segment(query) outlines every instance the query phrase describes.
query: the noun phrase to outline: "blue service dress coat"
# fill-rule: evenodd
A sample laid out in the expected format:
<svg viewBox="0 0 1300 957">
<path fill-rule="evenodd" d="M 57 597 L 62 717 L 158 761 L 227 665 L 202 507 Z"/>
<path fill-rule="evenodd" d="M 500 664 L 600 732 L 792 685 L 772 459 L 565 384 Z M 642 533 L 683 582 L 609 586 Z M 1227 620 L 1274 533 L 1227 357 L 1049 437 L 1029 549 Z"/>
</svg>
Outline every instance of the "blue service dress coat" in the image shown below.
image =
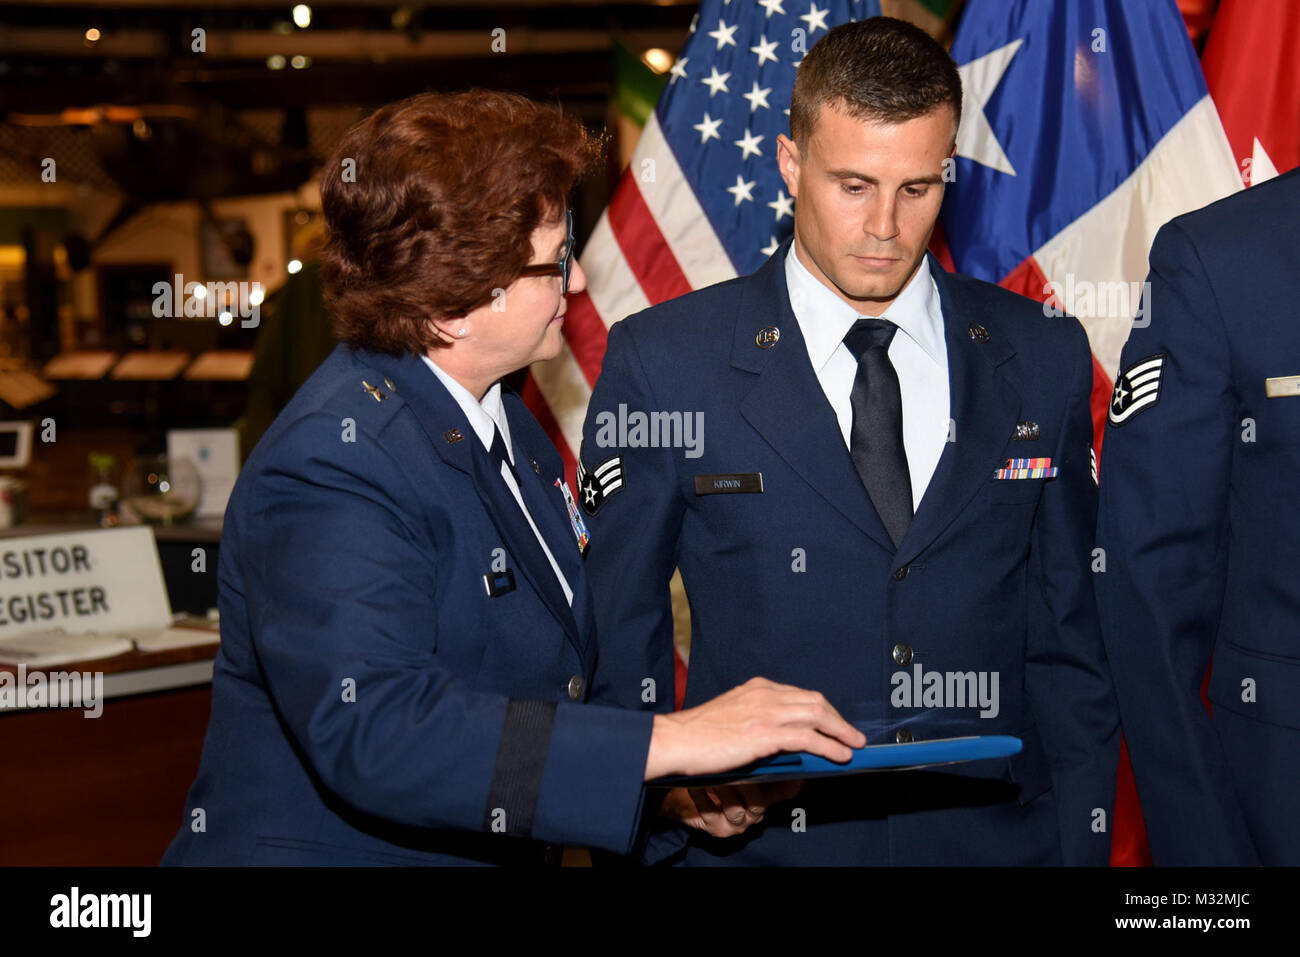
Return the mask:
<svg viewBox="0 0 1300 957">
<path fill-rule="evenodd" d="M 198 771 L 178 834 L 163 859 L 166 864 L 454 864 L 540 862 L 548 842 L 628 852 L 637 832 L 652 717 L 586 703 L 596 657 L 592 610 L 577 543 L 556 479 L 563 474 L 559 455 L 514 392 L 503 396 L 522 494 L 575 594 L 572 609 L 517 503 L 455 400 L 418 356 L 390 356 L 339 346 L 303 386 L 259 443 L 241 472 L 226 513 L 218 577 L 222 640 L 215 666 L 211 718 Z"/>
<path fill-rule="evenodd" d="M 783 265 L 789 240 L 754 274 L 694 292 L 614 324 L 584 428 L 580 489 L 592 536 L 587 562 L 601 636 L 598 690 L 630 708 L 672 710 L 673 657 L 669 578 L 680 567 L 690 604 L 692 631 L 686 703 L 691 706 L 755 675 L 820 691 L 874 743 L 976 733 L 1019 735 L 1025 746 L 1017 756 L 944 769 L 811 781 L 792 802 L 770 808 L 763 823 L 728 841 L 659 824 L 642 850 L 645 859 L 702 864 L 1106 864 L 1119 738 L 1117 714 L 1095 608 L 1089 565 L 1096 517 L 1096 489 L 1091 469 L 1091 356 L 1082 328 L 1074 318 L 1047 319 L 1037 303 L 930 263 L 943 308 L 953 423 L 948 444 L 900 547 L 895 549 L 857 473 L 791 310 Z M 600 427 L 622 412 L 703 413 L 703 454 L 646 445 L 629 428 L 624 447 L 610 447 Z M 1050 458 L 1056 477 L 995 479 L 1010 458 Z M 979 718 L 967 676 L 998 683 L 997 713 Z M 937 672 L 945 694 L 921 694 Z"/>
<path fill-rule="evenodd" d="M 1150 252 L 1150 323 L 1134 327 L 1124 348 L 1103 445 L 1098 545 L 1105 549 L 1108 570 L 1095 581 L 1127 741 L 1155 864 L 1300 864 L 1300 451 L 1300 171 L 1294 171 L 1169 222 L 1159 231 Z M 1208 665 L 1211 716 L 1199 696 Z"/>
</svg>

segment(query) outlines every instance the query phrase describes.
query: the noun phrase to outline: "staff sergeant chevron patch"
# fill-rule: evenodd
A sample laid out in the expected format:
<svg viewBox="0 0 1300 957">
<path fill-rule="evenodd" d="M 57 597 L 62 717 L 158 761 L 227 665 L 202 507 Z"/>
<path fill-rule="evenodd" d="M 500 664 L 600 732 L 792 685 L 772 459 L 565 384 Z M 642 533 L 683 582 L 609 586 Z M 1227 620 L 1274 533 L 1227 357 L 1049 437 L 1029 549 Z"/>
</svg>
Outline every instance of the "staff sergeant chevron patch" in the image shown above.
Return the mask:
<svg viewBox="0 0 1300 957">
<path fill-rule="evenodd" d="M 1118 377 L 1110 404 L 1109 415 L 1110 424 L 1117 427 L 1124 425 L 1140 412 L 1157 404 L 1160 398 L 1162 377 L 1167 354 L 1157 354 L 1138 361 Z"/>
<path fill-rule="evenodd" d="M 607 499 L 623 489 L 623 470 L 621 456 L 614 456 L 603 461 L 589 471 L 585 467 L 580 453 L 577 465 L 578 495 L 581 507 L 587 514 L 595 516 Z"/>
</svg>

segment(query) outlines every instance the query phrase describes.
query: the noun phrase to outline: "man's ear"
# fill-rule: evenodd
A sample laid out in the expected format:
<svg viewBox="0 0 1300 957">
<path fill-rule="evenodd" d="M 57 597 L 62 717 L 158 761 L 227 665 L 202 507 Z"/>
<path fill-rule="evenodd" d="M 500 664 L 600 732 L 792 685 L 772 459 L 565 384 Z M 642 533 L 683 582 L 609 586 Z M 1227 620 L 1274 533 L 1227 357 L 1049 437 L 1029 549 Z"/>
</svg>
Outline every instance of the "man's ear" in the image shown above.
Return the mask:
<svg viewBox="0 0 1300 957">
<path fill-rule="evenodd" d="M 789 137 L 779 133 L 777 137 L 778 159 L 778 166 L 780 174 L 786 185 L 789 196 L 797 199 L 799 172 L 802 159 L 797 144 Z"/>
</svg>

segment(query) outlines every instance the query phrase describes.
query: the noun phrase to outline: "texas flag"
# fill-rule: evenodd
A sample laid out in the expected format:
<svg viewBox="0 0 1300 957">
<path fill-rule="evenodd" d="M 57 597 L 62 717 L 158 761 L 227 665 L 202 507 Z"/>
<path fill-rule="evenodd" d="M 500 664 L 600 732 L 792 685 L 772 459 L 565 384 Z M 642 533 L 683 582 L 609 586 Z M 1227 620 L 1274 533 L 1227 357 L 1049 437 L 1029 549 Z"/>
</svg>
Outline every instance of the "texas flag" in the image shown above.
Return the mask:
<svg viewBox="0 0 1300 957">
<path fill-rule="evenodd" d="M 968 0 L 951 51 L 961 70 L 964 98 L 954 182 L 948 184 L 941 221 L 955 270 L 992 281 L 1041 301 L 1053 299 L 1083 323 L 1095 356 L 1094 416 L 1098 446 L 1121 351 L 1135 317 L 1147 322 L 1141 288 L 1148 271 L 1147 254 L 1158 228 L 1173 217 L 1208 204 L 1242 188 L 1237 166 L 1175 0 L 1072 0 L 1050 3 L 1031 0 Z"/>
</svg>

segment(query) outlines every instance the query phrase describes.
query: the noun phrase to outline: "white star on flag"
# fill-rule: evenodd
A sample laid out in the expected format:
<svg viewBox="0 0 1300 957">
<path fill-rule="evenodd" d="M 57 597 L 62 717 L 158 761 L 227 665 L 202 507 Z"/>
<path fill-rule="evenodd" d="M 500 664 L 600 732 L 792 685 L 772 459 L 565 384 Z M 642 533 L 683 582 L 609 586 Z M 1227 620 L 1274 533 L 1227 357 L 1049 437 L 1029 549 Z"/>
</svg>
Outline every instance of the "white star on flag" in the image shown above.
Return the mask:
<svg viewBox="0 0 1300 957">
<path fill-rule="evenodd" d="M 715 138 L 720 140 L 720 135 L 717 131 L 722 122 L 721 118 L 715 119 L 710 118 L 709 114 L 706 111 L 700 124 L 696 124 L 692 127 L 701 133 L 701 144 L 705 143 L 711 138 Z"/>
<path fill-rule="evenodd" d="M 793 216 L 793 199 L 785 194 L 783 190 L 778 190 L 778 195 L 776 200 L 767 204 L 768 207 L 774 209 L 776 221 L 779 223 L 785 215 Z"/>
<path fill-rule="evenodd" d="M 829 13 L 829 8 L 819 10 L 814 3 L 810 3 L 809 13 L 798 18 L 807 22 L 810 36 L 819 28 L 823 30 L 827 30 L 826 18 Z"/>
<path fill-rule="evenodd" d="M 1018 39 L 958 68 L 963 90 L 963 110 L 956 141 L 956 154 L 1001 172 L 1015 177 L 1015 171 L 998 141 L 984 113 L 984 107 L 996 89 L 1008 65 L 1023 42 Z"/>
<path fill-rule="evenodd" d="M 729 27 L 719 18 L 719 24 L 717 29 L 706 34 L 717 41 L 717 51 L 721 51 L 724 45 L 728 44 L 735 46 L 734 34 L 738 28 L 738 24 Z"/>
<path fill-rule="evenodd" d="M 744 136 L 741 140 L 734 141 L 734 145 L 738 146 L 742 151 L 742 162 L 751 155 L 758 156 L 762 155 L 758 145 L 764 137 L 763 135 L 754 136 L 751 130 L 747 129 Z"/>
<path fill-rule="evenodd" d="M 766 13 L 765 19 L 770 18 L 775 13 L 785 14 L 782 4 L 782 0 L 758 0 L 759 5 L 765 9 Z"/>
<path fill-rule="evenodd" d="M 701 80 L 702 84 L 708 86 L 710 90 L 710 98 L 720 91 L 726 93 L 730 92 L 725 82 L 730 78 L 731 73 L 719 74 L 716 66 L 712 66 L 710 76 Z"/>
<path fill-rule="evenodd" d="M 766 38 L 760 38 L 758 45 L 750 48 L 750 52 L 756 53 L 759 59 L 758 66 L 760 67 L 769 59 L 774 63 L 779 62 L 774 52 L 778 45 L 778 41 L 767 41 Z"/>
<path fill-rule="evenodd" d="M 767 99 L 768 95 L 772 92 L 772 88 L 767 88 L 761 89 L 755 80 L 752 89 L 749 93 L 742 94 L 743 98 L 749 100 L 752 113 L 760 106 L 764 108 L 770 108 Z"/>
<path fill-rule="evenodd" d="M 734 205 L 738 207 L 742 201 L 753 201 L 752 191 L 757 181 L 751 181 L 747 182 L 743 180 L 743 176 L 738 175 L 736 185 L 727 188 L 727 192 L 732 193 L 735 198 Z"/>
</svg>

